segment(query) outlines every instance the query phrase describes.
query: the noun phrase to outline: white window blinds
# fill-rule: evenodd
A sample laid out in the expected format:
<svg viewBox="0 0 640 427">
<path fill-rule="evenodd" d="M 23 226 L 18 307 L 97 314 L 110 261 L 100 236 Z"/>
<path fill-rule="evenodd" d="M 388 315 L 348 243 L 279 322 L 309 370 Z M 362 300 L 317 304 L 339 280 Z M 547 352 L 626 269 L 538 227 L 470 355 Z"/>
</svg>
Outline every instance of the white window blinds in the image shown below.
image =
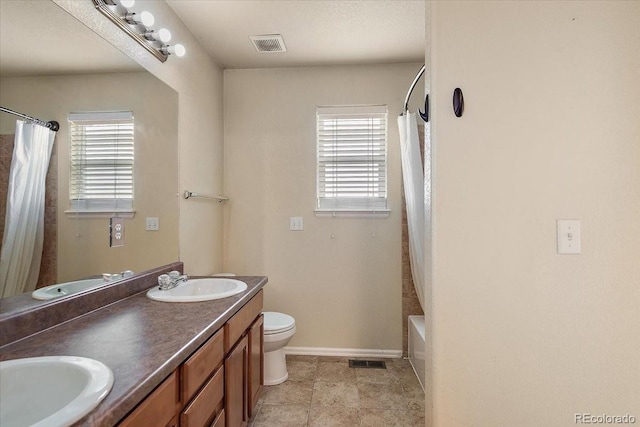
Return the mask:
<svg viewBox="0 0 640 427">
<path fill-rule="evenodd" d="M 374 211 L 387 209 L 387 106 L 355 106 L 351 107 L 317 107 L 317 210 L 338 211 Z"/>
<path fill-rule="evenodd" d="M 68 117 L 70 125 L 70 190 L 71 210 L 81 212 L 120 211 L 131 211 L 133 207 L 134 185 L 133 177 L 134 167 L 134 122 L 132 112 L 96 112 L 94 113 L 70 113 Z"/>
</svg>

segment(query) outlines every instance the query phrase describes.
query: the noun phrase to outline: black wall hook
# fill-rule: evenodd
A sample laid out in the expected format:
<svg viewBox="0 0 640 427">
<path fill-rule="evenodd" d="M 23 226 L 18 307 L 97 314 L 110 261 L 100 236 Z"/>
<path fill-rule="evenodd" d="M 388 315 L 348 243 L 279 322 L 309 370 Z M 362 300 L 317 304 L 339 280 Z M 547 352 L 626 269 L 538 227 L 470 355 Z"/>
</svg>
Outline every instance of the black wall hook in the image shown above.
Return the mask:
<svg viewBox="0 0 640 427">
<path fill-rule="evenodd" d="M 429 122 L 429 95 L 427 94 L 425 98 L 424 105 L 424 112 L 423 112 L 419 109 L 418 108 L 418 112 L 423 121 L 428 122 Z"/>
<path fill-rule="evenodd" d="M 462 91 L 460 88 L 456 88 L 453 93 L 453 107 L 454 113 L 456 117 L 460 117 L 463 115 L 464 109 L 464 100 L 463 96 Z"/>
</svg>

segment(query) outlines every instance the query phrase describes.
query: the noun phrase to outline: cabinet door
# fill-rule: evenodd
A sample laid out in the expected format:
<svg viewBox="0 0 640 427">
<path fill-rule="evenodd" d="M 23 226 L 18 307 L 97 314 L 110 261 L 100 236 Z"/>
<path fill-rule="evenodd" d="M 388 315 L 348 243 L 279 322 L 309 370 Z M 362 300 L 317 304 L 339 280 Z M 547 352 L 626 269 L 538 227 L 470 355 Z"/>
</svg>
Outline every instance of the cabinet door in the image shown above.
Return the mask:
<svg viewBox="0 0 640 427">
<path fill-rule="evenodd" d="M 264 316 L 261 314 L 254 322 L 251 326 L 248 332 L 249 357 L 248 380 L 248 412 L 249 418 L 253 417 L 262 387 L 264 383 L 263 373 L 264 367 Z"/>
<path fill-rule="evenodd" d="M 144 400 L 140 403 L 138 407 L 119 424 L 119 427 L 159 426 L 167 426 L 178 425 L 175 416 L 179 405 L 178 380 L 177 372 L 174 372 Z"/>
<path fill-rule="evenodd" d="M 225 401 L 226 427 L 246 427 L 248 419 L 248 362 L 249 358 L 248 349 L 248 338 L 245 334 L 226 357 L 224 366 L 225 372 Z"/>
</svg>

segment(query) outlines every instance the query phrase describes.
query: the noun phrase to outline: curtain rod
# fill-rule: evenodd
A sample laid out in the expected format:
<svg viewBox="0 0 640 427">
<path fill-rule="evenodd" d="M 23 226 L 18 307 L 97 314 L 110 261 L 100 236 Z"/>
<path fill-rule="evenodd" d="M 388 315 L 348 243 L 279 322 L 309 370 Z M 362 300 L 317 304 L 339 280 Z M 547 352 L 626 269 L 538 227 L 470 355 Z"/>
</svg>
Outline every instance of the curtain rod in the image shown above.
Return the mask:
<svg viewBox="0 0 640 427">
<path fill-rule="evenodd" d="M 47 122 L 15 111 L 4 107 L 0 107 L 0 111 L 14 115 L 23 118 L 32 122 L 46 127 L 55 132 L 59 130 L 59 123 L 56 121 L 51 121 Z"/>
<path fill-rule="evenodd" d="M 403 114 L 407 112 L 409 108 L 408 107 L 409 100 L 412 93 L 418 81 L 425 71 L 425 66 L 424 64 L 417 74 L 412 83 L 410 87 L 406 96 L 402 113 Z"/>
</svg>

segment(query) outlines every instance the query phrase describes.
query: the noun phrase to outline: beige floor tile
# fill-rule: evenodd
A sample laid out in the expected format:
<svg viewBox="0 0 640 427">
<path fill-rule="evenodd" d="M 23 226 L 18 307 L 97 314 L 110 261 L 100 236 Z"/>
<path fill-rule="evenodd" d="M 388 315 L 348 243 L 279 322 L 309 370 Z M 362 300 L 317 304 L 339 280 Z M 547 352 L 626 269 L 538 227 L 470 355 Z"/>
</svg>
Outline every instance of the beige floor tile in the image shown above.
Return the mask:
<svg viewBox="0 0 640 427">
<path fill-rule="evenodd" d="M 300 361 L 304 362 L 317 363 L 318 361 L 318 356 L 302 355 L 286 355 L 286 359 L 287 363 L 291 361 Z"/>
<path fill-rule="evenodd" d="M 323 362 L 318 362 L 316 374 L 316 381 L 320 381 L 332 383 L 344 382 L 351 383 L 355 383 L 356 379 L 356 375 L 353 368 L 349 368 L 347 363 Z"/>
<path fill-rule="evenodd" d="M 315 381 L 314 386 L 311 404 L 313 406 L 327 406 L 350 407 L 357 408 L 359 405 L 358 390 L 355 384 L 340 382 L 342 383 L 330 383 Z"/>
<path fill-rule="evenodd" d="M 415 411 L 380 409 L 372 409 L 366 408 L 360 410 L 359 413 L 362 427 L 424 427 L 425 421 L 424 412 Z"/>
<path fill-rule="evenodd" d="M 357 383 L 360 402 L 360 408 L 400 409 L 408 409 L 408 404 L 407 397 L 400 384 L 384 384 L 362 383 Z"/>
<path fill-rule="evenodd" d="M 359 426 L 360 422 L 357 408 L 335 407 L 312 407 L 309 414 L 308 427 L 352 427 Z"/>
<path fill-rule="evenodd" d="M 315 362 L 293 360 L 287 362 L 287 370 L 289 375 L 288 380 L 293 381 L 313 381 L 315 378 L 317 367 L 317 363 Z"/>
<path fill-rule="evenodd" d="M 283 383 L 275 386 L 265 387 L 265 391 L 263 401 L 263 405 L 270 404 L 304 405 L 310 405 L 313 388 L 313 381 L 287 381 Z"/>
<path fill-rule="evenodd" d="M 424 413 L 425 409 L 425 394 L 419 384 L 417 387 L 408 388 L 403 385 L 404 394 L 405 394 L 408 407 L 411 410 L 415 410 Z"/>
<path fill-rule="evenodd" d="M 402 377 L 401 376 L 400 381 L 404 390 L 412 392 L 413 391 L 425 393 L 416 376 L 415 375 L 412 377 Z"/>
<path fill-rule="evenodd" d="M 251 427 L 305 427 L 307 424 L 309 410 L 309 406 L 291 405 L 276 405 L 264 404 L 258 413 Z"/>
<path fill-rule="evenodd" d="M 364 368 L 354 369 L 356 376 L 357 383 L 391 384 L 400 384 L 400 379 L 398 375 L 394 369 L 391 367 L 387 369 L 382 369 Z"/>
<path fill-rule="evenodd" d="M 335 426 L 354 427 L 360 426 L 407 427 L 424 427 L 424 393 L 408 360 L 400 359 L 385 359 L 388 369 L 349 368 L 347 357 L 299 356 L 287 356 L 289 378 L 285 383 L 275 386 L 265 386 L 261 396 L 256 414 L 249 422 L 249 427 L 331 427 Z"/>
<path fill-rule="evenodd" d="M 348 364 L 349 357 L 339 356 L 319 356 L 318 358 L 318 362 L 339 363 L 346 363 Z"/>
<path fill-rule="evenodd" d="M 397 358 L 399 359 L 390 359 L 387 363 L 387 369 L 388 369 L 394 372 L 398 375 L 401 375 L 403 371 L 407 370 L 412 370 L 412 368 L 408 360 Z"/>
<path fill-rule="evenodd" d="M 413 368 L 409 362 L 405 363 L 407 364 L 396 364 L 392 365 L 395 371 L 401 376 L 411 376 L 415 377 L 416 376 Z"/>
</svg>

